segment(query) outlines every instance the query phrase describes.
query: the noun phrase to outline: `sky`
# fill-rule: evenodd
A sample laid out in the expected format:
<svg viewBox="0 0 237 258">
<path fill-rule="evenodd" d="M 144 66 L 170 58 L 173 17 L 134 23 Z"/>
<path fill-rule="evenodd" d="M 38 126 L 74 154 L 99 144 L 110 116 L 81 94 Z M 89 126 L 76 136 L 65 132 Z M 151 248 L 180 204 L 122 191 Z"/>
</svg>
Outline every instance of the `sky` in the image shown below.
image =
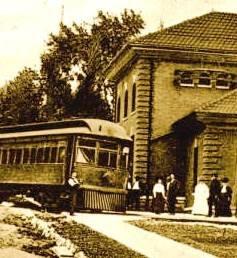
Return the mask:
<svg viewBox="0 0 237 258">
<path fill-rule="evenodd" d="M 62 19 L 68 26 L 75 22 L 80 24 L 84 22 L 91 24 L 98 11 L 102 10 L 118 16 L 125 8 L 134 10 L 142 15 L 146 25 L 145 29 L 142 34 L 156 31 L 159 27 L 162 21 L 165 27 L 170 26 L 191 18 L 213 11 L 220 11 L 237 13 L 237 0 L 113 0 L 20 0 L 0 0 L 0 86 L 3 86 L 7 81 L 11 80 L 26 66 L 38 70 L 40 66 L 40 56 L 46 49 L 46 43 L 51 32 L 57 33 L 59 28 L 59 24 Z"/>
</svg>

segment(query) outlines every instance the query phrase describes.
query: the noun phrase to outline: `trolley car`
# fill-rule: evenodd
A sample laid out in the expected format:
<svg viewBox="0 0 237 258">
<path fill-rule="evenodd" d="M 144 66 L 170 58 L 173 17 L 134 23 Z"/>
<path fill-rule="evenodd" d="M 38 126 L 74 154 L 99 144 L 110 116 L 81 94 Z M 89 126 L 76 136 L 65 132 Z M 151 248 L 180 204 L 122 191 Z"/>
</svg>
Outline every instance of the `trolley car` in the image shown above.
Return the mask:
<svg viewBox="0 0 237 258">
<path fill-rule="evenodd" d="M 30 195 L 43 205 L 54 206 L 65 206 L 68 202 L 67 181 L 72 172 L 76 171 L 79 179 L 82 183 L 79 193 L 78 209 L 125 211 L 126 193 L 124 187 L 128 171 L 129 148 L 131 140 L 122 127 L 114 123 L 108 121 L 96 119 L 77 119 L 70 120 L 0 127 L 0 196 L 2 200 L 12 194 L 22 193 Z"/>
</svg>

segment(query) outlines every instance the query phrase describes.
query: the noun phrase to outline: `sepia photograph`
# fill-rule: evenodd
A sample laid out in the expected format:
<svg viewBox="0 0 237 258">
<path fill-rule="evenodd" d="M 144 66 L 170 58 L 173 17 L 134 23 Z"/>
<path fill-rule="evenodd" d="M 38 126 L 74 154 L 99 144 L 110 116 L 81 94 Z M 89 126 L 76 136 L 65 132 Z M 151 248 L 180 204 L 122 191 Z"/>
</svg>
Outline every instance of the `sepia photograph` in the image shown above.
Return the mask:
<svg viewBox="0 0 237 258">
<path fill-rule="evenodd" d="M 237 0 L 116 0 L 0 0 L 0 199 L 0 258 L 233 258 L 237 257 Z"/>
</svg>

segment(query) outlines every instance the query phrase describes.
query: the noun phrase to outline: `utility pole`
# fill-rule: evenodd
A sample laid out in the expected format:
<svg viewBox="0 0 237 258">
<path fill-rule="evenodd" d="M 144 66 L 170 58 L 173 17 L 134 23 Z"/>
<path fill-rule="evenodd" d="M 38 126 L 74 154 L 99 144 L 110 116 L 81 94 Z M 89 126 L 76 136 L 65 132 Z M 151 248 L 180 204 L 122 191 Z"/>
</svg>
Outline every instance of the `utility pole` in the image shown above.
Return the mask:
<svg viewBox="0 0 237 258">
<path fill-rule="evenodd" d="M 60 23 L 63 24 L 64 16 L 64 5 L 62 5 L 61 8 L 61 12 Z"/>
</svg>

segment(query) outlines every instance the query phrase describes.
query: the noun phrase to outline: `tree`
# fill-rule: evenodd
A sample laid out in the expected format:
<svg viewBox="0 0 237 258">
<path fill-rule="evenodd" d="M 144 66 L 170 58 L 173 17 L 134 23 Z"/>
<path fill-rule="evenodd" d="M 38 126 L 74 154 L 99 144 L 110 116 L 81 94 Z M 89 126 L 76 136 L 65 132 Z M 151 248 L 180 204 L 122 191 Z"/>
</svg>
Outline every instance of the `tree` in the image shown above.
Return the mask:
<svg viewBox="0 0 237 258">
<path fill-rule="evenodd" d="M 13 80 L 8 82 L 0 91 L 0 118 L 2 124 L 18 124 L 23 123 L 36 122 L 40 121 L 41 111 L 41 106 L 43 99 L 43 90 L 41 86 L 39 76 L 36 71 L 35 71 L 30 68 L 24 68 Z"/>
<path fill-rule="evenodd" d="M 140 15 L 131 10 L 124 10 L 120 17 L 114 16 L 100 11 L 93 25 L 88 25 L 84 24 L 78 25 L 74 23 L 71 27 L 61 24 L 59 33 L 56 35 L 51 34 L 47 44 L 48 48 L 41 58 L 42 63 L 41 70 L 41 74 L 44 86 L 48 99 L 46 111 L 50 119 L 57 119 L 61 117 L 76 116 L 82 116 L 111 119 L 111 105 L 110 101 L 112 94 L 112 90 L 110 86 L 105 83 L 104 70 L 112 59 L 126 42 L 138 34 L 143 27 L 144 23 Z M 72 92 L 72 85 L 76 86 L 76 91 Z"/>
</svg>

